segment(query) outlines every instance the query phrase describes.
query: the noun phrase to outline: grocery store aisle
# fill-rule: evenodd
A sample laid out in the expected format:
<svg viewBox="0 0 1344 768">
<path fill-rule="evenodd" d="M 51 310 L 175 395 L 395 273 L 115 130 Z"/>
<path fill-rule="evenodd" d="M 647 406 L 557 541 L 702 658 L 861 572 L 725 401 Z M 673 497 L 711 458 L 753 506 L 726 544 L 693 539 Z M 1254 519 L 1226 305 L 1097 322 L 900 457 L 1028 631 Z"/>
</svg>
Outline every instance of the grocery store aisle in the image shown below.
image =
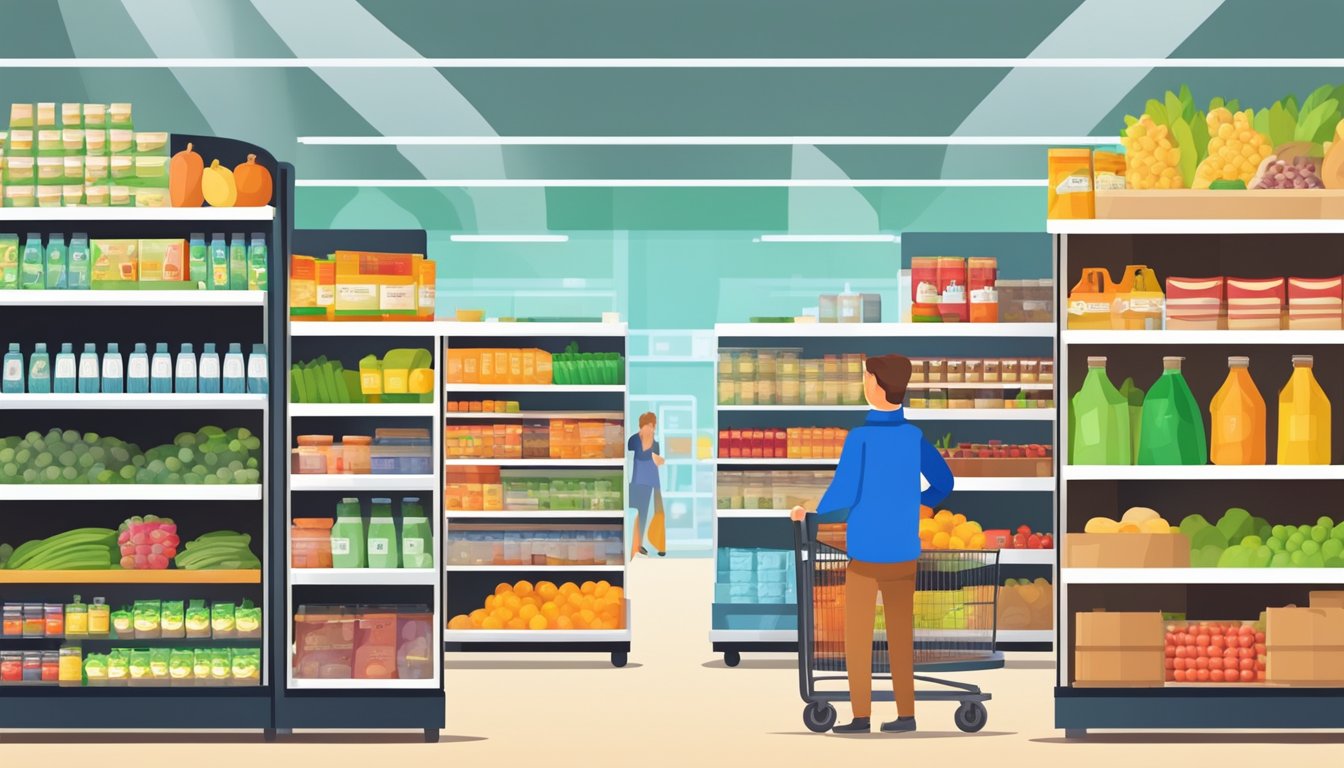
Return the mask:
<svg viewBox="0 0 1344 768">
<path fill-rule="evenodd" d="M 951 705 L 921 704 L 919 733 L 906 736 L 840 737 L 807 733 L 801 721 L 794 662 L 785 656 L 747 657 L 739 668 L 727 669 L 708 647 L 709 612 L 705 599 L 712 591 L 712 560 L 640 560 L 634 564 L 630 577 L 636 620 L 635 646 L 628 668 L 613 669 L 604 657 L 575 655 L 527 658 L 505 655 L 451 655 L 447 661 L 448 723 L 441 744 L 424 745 L 417 734 L 351 734 L 303 733 L 269 745 L 253 734 L 162 735 L 122 734 L 57 735 L 0 734 L 7 764 L 72 765 L 91 762 L 144 766 L 194 766 L 278 765 L 287 760 L 333 768 L 389 764 L 470 766 L 543 764 L 561 766 L 720 765 L 750 756 L 779 765 L 877 765 L 892 759 L 946 761 L 950 753 L 966 765 L 1042 765 L 1062 761 L 1091 766 L 1169 765 L 1182 757 L 1205 760 L 1210 744 L 1240 743 L 1247 763 L 1262 758 L 1320 757 L 1320 743 L 1344 744 L 1344 734 L 1282 735 L 1102 736 L 1088 743 L 1065 743 L 1051 727 L 1053 673 L 1049 655 L 1018 655 L 1011 668 L 981 675 L 978 680 L 994 694 L 986 730 L 970 737 L 954 730 Z M 877 717 L 891 717 L 890 704 L 876 708 Z"/>
</svg>

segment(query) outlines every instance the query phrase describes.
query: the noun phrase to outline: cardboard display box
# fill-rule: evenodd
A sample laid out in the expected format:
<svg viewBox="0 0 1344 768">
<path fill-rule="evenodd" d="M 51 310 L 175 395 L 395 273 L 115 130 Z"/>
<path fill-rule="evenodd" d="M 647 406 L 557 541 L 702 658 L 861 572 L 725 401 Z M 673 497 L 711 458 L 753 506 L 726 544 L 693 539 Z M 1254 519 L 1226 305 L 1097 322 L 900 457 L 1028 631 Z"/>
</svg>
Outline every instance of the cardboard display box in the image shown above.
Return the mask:
<svg viewBox="0 0 1344 768">
<path fill-rule="evenodd" d="M 1313 608 L 1268 608 L 1267 613 L 1266 642 L 1268 658 L 1266 680 L 1272 684 L 1315 686 L 1344 686 L 1344 607 Z"/>
<path fill-rule="evenodd" d="M 1097 190 L 1095 194 L 1095 213 L 1097 219 L 1319 219 L 1344 218 L 1344 190 L 1333 189 L 1291 190 L 1182 190 Z"/>
<path fill-rule="evenodd" d="M 1182 568 L 1190 566 L 1190 539 L 1182 534 L 1113 533 L 1091 534 L 1068 533 L 1066 537 L 1064 551 L 1065 567 L 1117 568 L 1121 567 Z"/>
<path fill-rule="evenodd" d="M 1163 687 L 1165 679 L 1164 625 L 1159 612 L 1079 612 L 1075 616 L 1074 684 L 1078 687 Z"/>
<path fill-rule="evenodd" d="M 1319 590 L 1314 590 L 1309 593 L 1309 607 L 1314 608 L 1344 608 L 1344 591 L 1330 590 L 1331 591 Z"/>
<path fill-rule="evenodd" d="M 955 477 L 1051 477 L 1053 473 L 1053 458 L 952 458 L 945 461 Z"/>
</svg>

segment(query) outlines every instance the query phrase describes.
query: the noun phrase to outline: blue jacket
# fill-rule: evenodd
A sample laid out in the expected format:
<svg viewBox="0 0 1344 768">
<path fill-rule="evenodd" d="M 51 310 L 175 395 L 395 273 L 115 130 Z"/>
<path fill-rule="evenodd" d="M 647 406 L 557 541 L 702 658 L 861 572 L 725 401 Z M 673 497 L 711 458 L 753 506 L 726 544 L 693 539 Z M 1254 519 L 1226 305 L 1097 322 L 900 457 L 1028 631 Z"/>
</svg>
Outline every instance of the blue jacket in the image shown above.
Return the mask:
<svg viewBox="0 0 1344 768">
<path fill-rule="evenodd" d="M 919 509 L 921 504 L 932 507 L 942 502 L 953 490 L 954 478 L 942 456 L 924 437 L 918 427 L 906 421 L 903 408 L 892 411 L 870 411 L 864 426 L 852 430 L 848 435 L 832 482 L 818 505 L 817 523 L 847 522 L 847 546 L 851 560 L 878 563 L 906 562 L 918 559 L 921 549 L 919 534 Z M 929 488 L 921 492 L 921 475 L 929 484 Z"/>
</svg>

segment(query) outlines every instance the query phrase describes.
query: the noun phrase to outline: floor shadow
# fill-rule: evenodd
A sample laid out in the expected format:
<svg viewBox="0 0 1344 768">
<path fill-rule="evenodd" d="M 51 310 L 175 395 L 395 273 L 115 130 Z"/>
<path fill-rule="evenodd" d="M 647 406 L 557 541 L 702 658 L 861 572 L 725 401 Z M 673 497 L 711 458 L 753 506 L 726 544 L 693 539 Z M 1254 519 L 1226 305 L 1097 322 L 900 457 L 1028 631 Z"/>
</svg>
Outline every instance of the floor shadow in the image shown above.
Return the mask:
<svg viewBox="0 0 1344 768">
<path fill-rule="evenodd" d="M 1090 734 L 1080 739 L 1069 739 L 1062 736 L 1032 739 L 1032 743 L 1070 745 L 1091 744 L 1292 744 L 1344 744 L 1344 733 L 1247 733 L 1219 731 L 1206 733 L 1104 733 Z"/>
<path fill-rule="evenodd" d="M 641 668 L 643 664 L 629 663 L 623 668 L 614 668 L 608 660 L 593 660 L 497 660 L 445 660 L 445 669 L 490 670 L 598 670 L 605 669 L 614 670 L 623 669 L 628 670 Z"/>
<path fill-rule="evenodd" d="M 870 734 L 840 734 L 826 733 L 820 734 L 807 731 L 773 732 L 768 735 L 777 736 L 802 736 L 816 738 L 820 737 L 842 739 L 888 739 L 893 740 L 973 738 L 1015 736 L 1018 732 L 983 731 L 976 733 L 968 734 L 957 730 L 945 731 L 918 731 L 914 733 L 896 734 L 884 734 L 875 728 Z"/>
<path fill-rule="evenodd" d="M 63 732 L 0 732 L 0 743 L 17 744 L 61 744 L 84 745 L 139 744 L 254 744 L 267 743 L 261 733 L 141 732 L 95 733 Z M 423 731 L 396 731 L 392 732 L 310 732 L 278 736 L 275 744 L 380 744 L 423 743 Z M 442 734 L 438 743 L 445 744 L 485 741 L 484 737 Z"/>
<path fill-rule="evenodd" d="M 1012 669 L 1050 670 L 1055 668 L 1056 664 L 1054 660 L 1009 660 L 1005 662 L 1005 668 Z"/>
<path fill-rule="evenodd" d="M 701 667 L 711 669 L 797 669 L 798 663 L 796 659 L 743 659 L 737 667 L 728 667 L 721 658 L 716 660 L 703 663 Z"/>
</svg>

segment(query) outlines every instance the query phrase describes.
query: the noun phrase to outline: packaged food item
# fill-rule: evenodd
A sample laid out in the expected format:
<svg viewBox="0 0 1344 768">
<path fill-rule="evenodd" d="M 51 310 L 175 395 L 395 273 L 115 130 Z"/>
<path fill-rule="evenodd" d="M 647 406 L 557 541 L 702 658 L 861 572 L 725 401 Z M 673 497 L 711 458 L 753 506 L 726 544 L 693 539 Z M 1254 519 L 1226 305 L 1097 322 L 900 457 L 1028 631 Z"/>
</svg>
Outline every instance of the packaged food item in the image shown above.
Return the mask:
<svg viewBox="0 0 1344 768">
<path fill-rule="evenodd" d="M 45 636 L 46 626 L 44 608 L 44 603 L 24 603 L 23 608 L 23 638 L 41 638 Z"/>
<path fill-rule="evenodd" d="M 1088 372 L 1080 390 L 1072 397 L 1070 409 L 1073 414 L 1069 426 L 1069 462 L 1074 465 L 1127 465 L 1132 463 L 1132 450 L 1130 444 L 1130 420 L 1128 400 L 1116 389 L 1107 376 L 1105 356 L 1088 357 Z"/>
<path fill-rule="evenodd" d="M 23 682 L 23 656 L 22 652 L 4 651 L 0 653 L 0 683 L 10 684 Z"/>
<path fill-rule="evenodd" d="M 62 185 L 65 181 L 65 158 L 57 156 L 53 157 L 39 157 L 35 159 L 36 177 L 38 185 Z M 13 158 L 19 160 L 27 160 L 27 158 Z"/>
<path fill-rule="evenodd" d="M 94 638 L 106 638 L 111 634 L 110 608 L 103 597 L 96 597 L 87 609 L 88 635 Z M 68 606 L 67 608 L 67 636 L 70 632 Z"/>
<path fill-rule="evenodd" d="M 290 535 L 291 547 L 291 568 L 332 568 L 331 532 L 334 522 L 333 518 L 293 518 Z"/>
<path fill-rule="evenodd" d="M 236 635 L 236 627 L 235 604 L 228 602 L 215 602 L 212 607 L 211 618 L 212 635 L 216 639 L 234 639 Z"/>
<path fill-rule="evenodd" d="M 1316 278 L 1302 278 L 1290 277 L 1287 281 L 1288 303 L 1288 328 L 1294 330 L 1344 330 L 1344 277 Z"/>
<path fill-rule="evenodd" d="M 168 639 L 184 638 L 186 636 L 185 629 L 185 609 L 183 601 L 166 601 L 162 602 L 161 625 L 161 637 Z"/>
<path fill-rule="evenodd" d="M 133 611 L 126 609 L 113 611 L 110 616 L 114 635 L 118 638 L 123 639 L 129 639 L 134 638 L 134 616 Z"/>
<path fill-rule="evenodd" d="M 4 189 L 4 207 L 15 208 L 26 208 L 37 207 L 36 186 L 30 184 L 18 185 L 5 184 Z"/>
<path fill-rule="evenodd" d="M 64 148 L 62 138 L 62 132 L 58 129 L 50 128 L 36 130 L 36 153 L 38 157 L 59 160 L 64 154 Z"/>
<path fill-rule="evenodd" d="M 109 154 L 114 158 L 114 174 L 116 166 L 115 161 L 118 157 L 133 160 L 134 145 L 133 140 L 133 131 L 121 129 L 109 129 L 107 133 L 107 145 Z M 125 167 L 129 169 L 133 168 L 133 163 L 128 163 Z"/>
<path fill-rule="evenodd" d="M 88 686 L 93 687 L 105 687 L 109 684 L 108 676 L 109 658 L 107 654 L 100 654 L 90 653 L 84 660 L 83 672 Z"/>
<path fill-rule="evenodd" d="M 86 184 L 84 190 L 85 200 L 85 204 L 91 207 L 106 207 L 110 205 L 110 190 L 108 186 L 101 184 Z"/>
<path fill-rule="evenodd" d="M 66 636 L 63 606 L 59 604 L 44 604 L 44 636 L 48 638 L 63 638 Z"/>
<path fill-rule="evenodd" d="M 911 311 L 913 322 L 941 322 L 938 306 L 941 301 L 941 290 L 938 280 L 938 257 L 912 257 L 911 262 L 912 306 Z"/>
<path fill-rule="evenodd" d="M 39 185 L 36 189 L 36 205 L 40 208 L 59 208 L 62 204 L 62 187 L 59 185 Z"/>
<path fill-rule="evenodd" d="M 211 655 L 209 685 L 230 685 L 233 679 L 232 664 L 232 653 L 230 649 L 224 648 L 212 649 Z"/>
<path fill-rule="evenodd" d="M 35 118 L 33 125 L 38 128 L 46 128 L 55 127 L 57 123 L 57 117 L 56 104 L 51 102 L 36 103 Z"/>
<path fill-rule="evenodd" d="M 998 322 L 997 261 L 994 257 L 970 257 L 968 263 L 969 322 Z"/>
<path fill-rule="evenodd" d="M 1093 183 L 1095 191 L 1109 191 L 1125 189 L 1126 155 L 1122 152 L 1098 149 L 1093 151 L 1092 157 L 1093 173 Z"/>
<path fill-rule="evenodd" d="M 32 157 L 18 156 L 12 156 L 4 157 L 4 166 L 5 170 L 3 179 L 5 186 L 18 185 L 30 185 L 36 182 L 37 159 Z"/>
<path fill-rule="evenodd" d="M 194 599 L 187 604 L 184 613 L 184 622 L 185 638 L 211 638 L 211 613 L 204 600 Z"/>
<path fill-rule="evenodd" d="M 1167 294 L 1165 305 L 1166 328 L 1170 330 L 1217 330 L 1223 318 L 1223 301 L 1224 281 L 1222 277 L 1197 278 L 1169 277 L 1166 282 Z"/>
<path fill-rule="evenodd" d="M 397 626 L 397 613 L 393 610 L 368 609 L 359 613 L 355 625 L 354 661 L 352 677 L 356 679 L 391 679 L 396 676 Z"/>
<path fill-rule="evenodd" d="M 938 281 L 941 297 L 938 309 L 941 322 L 967 322 L 969 318 L 969 309 L 966 285 L 967 281 L 967 268 L 966 259 L 959 257 L 938 257 Z"/>
<path fill-rule="evenodd" d="M 100 129 L 96 130 L 86 129 L 84 133 L 86 160 L 95 158 L 104 160 L 108 157 L 107 150 L 107 135 L 106 131 Z M 102 167 L 107 167 L 105 162 Z"/>
<path fill-rule="evenodd" d="M 79 129 L 83 127 L 82 106 L 80 103 L 62 103 L 60 106 L 60 124 L 62 128 L 71 129 Z"/>
<path fill-rule="evenodd" d="M 9 125 L 11 132 L 15 129 L 32 129 L 35 125 L 35 114 L 34 105 L 30 103 L 18 103 L 16 102 L 11 104 L 11 109 L 9 121 Z"/>
<path fill-rule="evenodd" d="M 1111 305 L 1111 328 L 1119 330 L 1161 330 L 1165 309 L 1165 301 L 1160 284 L 1153 270 L 1143 265 L 1129 265 L 1126 270 Z"/>
<path fill-rule="evenodd" d="M 161 157 L 166 159 L 169 154 L 169 134 L 165 132 L 148 132 L 140 131 L 133 134 L 134 147 L 137 158 L 152 158 Z"/>
<path fill-rule="evenodd" d="M 355 617 L 342 606 L 300 605 L 295 617 L 295 632 L 293 674 L 296 678 L 311 679 L 348 679 L 352 677 L 354 658 Z"/>
<path fill-rule="evenodd" d="M 21 604 L 13 603 L 6 603 L 3 607 L 3 631 L 0 631 L 0 636 L 8 638 L 21 638 L 23 634 L 23 609 Z"/>
<path fill-rule="evenodd" d="M 169 686 L 171 682 L 170 666 L 173 651 L 169 648 L 155 648 L 150 651 L 150 671 L 153 684 L 157 687 Z"/>
<path fill-rule="evenodd" d="M 92 288 L 97 289 L 138 289 L 139 264 L 138 241 L 127 239 L 109 239 L 95 238 L 90 243 L 92 255 Z"/>
<path fill-rule="evenodd" d="M 1283 327 L 1283 307 L 1285 295 L 1285 282 L 1284 278 L 1258 279 L 1246 279 L 1229 277 L 1226 281 L 1227 301 L 1227 328 L 1233 330 L 1277 330 Z"/>
<path fill-rule="evenodd" d="M 153 687 L 155 683 L 153 672 L 151 668 L 151 649 L 129 649 L 126 653 L 127 657 L 128 683 L 129 687 Z"/>
<path fill-rule="evenodd" d="M 258 638 L 262 637 L 262 608 L 254 605 L 251 600 L 245 600 L 235 609 L 235 618 L 236 636 L 243 639 Z"/>
<path fill-rule="evenodd" d="M 195 685 L 194 664 L 195 653 L 190 649 L 173 649 L 169 661 L 169 675 L 172 687 L 191 687 Z"/>
<path fill-rule="evenodd" d="M 1067 328 L 1071 330 L 1108 330 L 1112 328 L 1111 310 L 1116 297 L 1117 287 L 1112 281 L 1108 270 L 1101 268 L 1083 268 L 1079 282 L 1071 289 L 1068 299 L 1067 314 Z"/>
<path fill-rule="evenodd" d="M 108 105 L 107 110 L 107 124 L 110 129 L 122 129 L 128 132 L 133 128 L 132 107 L 131 103 L 113 103 Z"/>
<path fill-rule="evenodd" d="M 1061 149 L 1048 149 L 1047 163 L 1048 168 L 1047 217 L 1053 219 L 1090 219 L 1095 217 L 1095 199 L 1093 183 L 1092 152 L 1088 149 Z"/>
<path fill-rule="evenodd" d="M 402 568 L 434 568 L 434 559 L 433 536 L 429 520 L 424 514 L 418 498 L 410 497 L 402 499 L 402 536 L 401 540 Z"/>
<path fill-rule="evenodd" d="M 41 654 L 41 682 L 45 684 L 61 684 L 61 666 L 60 655 L 58 651 L 43 651 Z M 82 684 L 82 663 L 79 669 L 80 674 L 79 683 Z"/>
<path fill-rule="evenodd" d="M 134 606 L 134 623 L 136 639 L 157 639 L 162 637 L 162 602 L 157 600 L 136 600 Z"/>
<path fill-rule="evenodd" d="M 1277 462 L 1281 465 L 1329 465 L 1331 461 L 1331 403 L 1313 374 L 1314 357 L 1309 355 L 1293 355 L 1293 374 L 1279 396 Z"/>
<path fill-rule="evenodd" d="M 1202 466 L 1208 463 L 1207 446 L 1202 413 L 1181 371 L 1182 357 L 1163 357 L 1163 373 L 1149 389 L 1143 403 L 1138 443 L 1137 463 L 1141 465 L 1183 465 Z"/>
<path fill-rule="evenodd" d="M 235 686 L 259 686 L 261 682 L 261 650 L 254 648 L 234 649 L 231 655 L 231 671 L 232 677 L 231 684 Z"/>
<path fill-rule="evenodd" d="M 139 280 L 143 288 L 158 287 L 150 284 L 167 282 L 181 284 L 185 278 L 186 242 L 179 239 L 142 239 L 137 242 Z"/>
<path fill-rule="evenodd" d="M 395 522 L 391 515 L 391 498 L 374 498 L 372 502 L 372 514 L 369 521 L 367 540 L 368 563 L 370 568 L 400 568 L 400 557 Z"/>
<path fill-rule="evenodd" d="M 211 676 L 213 651 L 209 649 L 195 649 L 193 653 L 192 673 L 193 685 L 198 686 L 206 686 L 210 684 Z"/>
</svg>

